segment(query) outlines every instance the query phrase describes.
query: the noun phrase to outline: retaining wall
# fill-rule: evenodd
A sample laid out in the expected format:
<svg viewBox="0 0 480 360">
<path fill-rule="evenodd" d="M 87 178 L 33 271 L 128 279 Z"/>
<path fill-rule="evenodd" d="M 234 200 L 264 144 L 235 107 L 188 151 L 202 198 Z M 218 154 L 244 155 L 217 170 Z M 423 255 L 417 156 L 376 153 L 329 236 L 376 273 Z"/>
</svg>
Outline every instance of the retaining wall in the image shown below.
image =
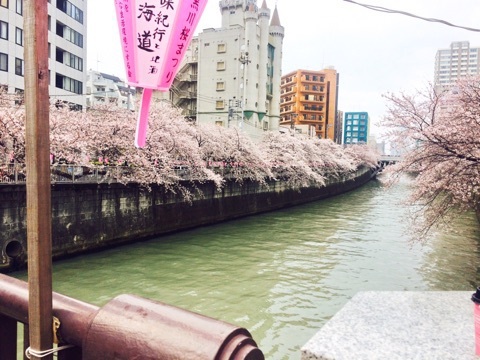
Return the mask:
<svg viewBox="0 0 480 360">
<path fill-rule="evenodd" d="M 375 174 L 375 170 L 361 168 L 354 177 L 331 183 L 321 188 L 310 187 L 299 190 L 289 189 L 283 181 L 270 181 L 266 187 L 253 182 L 238 183 L 230 180 L 218 191 L 213 183 L 194 184 L 200 189 L 202 194 L 189 203 L 184 200 L 181 195 L 168 192 L 162 187 L 154 186 L 148 190 L 137 185 L 77 183 L 52 185 L 52 254 L 54 258 L 77 254 L 144 239 L 168 233 L 204 225 L 212 224 L 236 218 L 279 209 L 325 198 L 352 190 L 368 182 Z M 26 219 L 26 200 L 25 185 L 9 185 L 0 185 L 0 269 L 9 269 L 24 266 L 27 258 Z"/>
</svg>

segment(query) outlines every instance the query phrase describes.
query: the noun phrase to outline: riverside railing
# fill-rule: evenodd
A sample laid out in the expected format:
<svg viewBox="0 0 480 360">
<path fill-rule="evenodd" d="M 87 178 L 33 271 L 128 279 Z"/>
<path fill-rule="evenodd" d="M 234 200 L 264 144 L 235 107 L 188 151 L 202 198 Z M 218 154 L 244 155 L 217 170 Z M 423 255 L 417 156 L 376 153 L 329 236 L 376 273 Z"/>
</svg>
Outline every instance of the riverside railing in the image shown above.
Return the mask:
<svg viewBox="0 0 480 360">
<path fill-rule="evenodd" d="M 51 349 L 51 353 L 58 352 L 59 360 L 114 360 L 142 359 L 147 360 L 161 359 L 168 360 L 178 359 L 219 360 L 264 360 L 264 356 L 246 329 L 166 304 L 131 295 L 119 295 L 101 308 L 54 292 L 52 297 L 53 307 L 52 332 L 57 344 Z M 0 273 L 0 360 L 17 360 L 17 349 L 18 323 L 24 324 L 23 347 L 22 352 L 40 357 L 35 350 L 28 347 L 28 283 Z"/>
<path fill-rule="evenodd" d="M 87 167 L 78 165 L 64 164 L 60 164 L 51 166 L 51 179 L 52 183 L 90 182 L 94 183 L 107 182 L 115 182 L 119 180 L 131 171 L 131 168 L 127 166 L 97 166 Z M 24 167 L 16 164 L 8 164 L 0 168 L 0 183 L 14 184 L 25 183 L 26 181 L 26 175 Z"/>
<path fill-rule="evenodd" d="M 86 183 L 104 183 L 119 182 L 127 175 L 131 173 L 132 169 L 130 166 L 111 165 L 95 165 L 90 167 L 68 164 L 51 165 L 51 179 L 52 183 L 73 183 L 77 182 Z M 0 183 L 7 184 L 21 184 L 26 182 L 26 175 L 24 167 L 16 164 L 9 164 L 4 166 L 0 166 Z M 370 170 L 368 167 L 361 167 L 355 171 L 344 172 L 332 171 L 323 168 L 320 172 L 325 177 L 325 185 L 345 182 L 355 178 Z M 189 167 L 181 165 L 172 167 L 170 175 L 180 180 L 195 180 L 198 178 L 193 175 Z M 210 168 L 216 173 L 220 175 L 225 179 L 234 179 L 238 176 L 241 176 L 241 171 L 237 171 L 227 164 L 222 166 L 217 166 Z M 275 178 L 279 180 L 285 178 L 280 170 L 275 174 Z"/>
</svg>

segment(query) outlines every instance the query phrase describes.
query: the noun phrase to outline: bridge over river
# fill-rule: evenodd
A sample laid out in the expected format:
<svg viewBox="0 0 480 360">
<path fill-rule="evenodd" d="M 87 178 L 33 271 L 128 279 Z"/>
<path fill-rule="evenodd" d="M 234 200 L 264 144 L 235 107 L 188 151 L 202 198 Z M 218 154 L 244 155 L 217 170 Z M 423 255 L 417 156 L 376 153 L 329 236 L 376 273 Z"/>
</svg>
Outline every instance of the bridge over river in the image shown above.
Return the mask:
<svg viewBox="0 0 480 360">
<path fill-rule="evenodd" d="M 381 155 L 379 161 L 379 162 L 383 168 L 384 167 L 391 164 L 394 164 L 402 160 L 402 156 L 398 155 Z"/>
</svg>

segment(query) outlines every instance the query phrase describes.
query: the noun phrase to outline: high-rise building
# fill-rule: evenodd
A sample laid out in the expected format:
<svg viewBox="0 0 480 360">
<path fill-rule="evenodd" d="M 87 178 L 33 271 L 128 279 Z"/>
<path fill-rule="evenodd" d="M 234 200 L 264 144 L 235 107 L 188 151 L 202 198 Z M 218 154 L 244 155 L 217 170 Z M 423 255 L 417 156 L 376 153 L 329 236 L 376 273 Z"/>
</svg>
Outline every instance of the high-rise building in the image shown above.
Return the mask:
<svg viewBox="0 0 480 360">
<path fill-rule="evenodd" d="M 479 59 L 480 55 L 480 48 L 472 48 L 467 40 L 460 42 L 452 42 L 450 48 L 438 50 L 436 54 L 435 64 L 434 85 L 437 90 L 441 89 L 445 89 L 453 85 L 460 78 L 468 76 L 475 76 L 480 74 L 480 63 Z"/>
<path fill-rule="evenodd" d="M 367 112 L 345 112 L 343 138 L 343 144 L 353 144 L 368 143 L 369 133 L 369 124 L 370 120 Z"/>
<path fill-rule="evenodd" d="M 184 110 L 185 115 L 195 119 L 199 123 L 209 123 L 227 127 L 234 126 L 240 127 L 253 138 L 258 138 L 266 130 L 278 130 L 280 115 L 280 89 L 282 54 L 284 30 L 280 23 L 277 7 L 274 10 L 272 16 L 265 0 L 259 9 L 256 0 L 221 0 L 219 4 L 223 23 L 220 28 L 204 29 L 192 42 L 168 95 L 171 102 Z"/>
<path fill-rule="evenodd" d="M 308 133 L 319 138 L 335 140 L 335 127 L 337 116 L 338 92 L 338 85 L 339 75 L 333 67 L 319 71 L 303 70 L 297 70 L 282 76 L 281 81 L 281 108 L 280 112 L 281 116 L 280 125 L 295 128 L 298 126 L 308 126 Z"/>
<path fill-rule="evenodd" d="M 335 123 L 334 142 L 338 144 L 341 144 L 342 142 L 343 128 L 343 121 L 344 115 L 343 111 L 339 110 L 337 110 L 337 114 Z"/>
<path fill-rule="evenodd" d="M 85 35 L 87 30 L 86 15 L 87 1 L 81 0 L 48 0 L 48 24 L 49 28 L 48 41 L 50 80 L 49 92 L 51 99 L 69 104 L 72 108 L 81 109 L 85 106 L 84 86 L 86 79 L 85 61 L 86 55 Z M 23 0 L 0 0 L 0 86 L 4 87 L 8 93 L 24 93 L 24 53 L 23 14 Z"/>
</svg>

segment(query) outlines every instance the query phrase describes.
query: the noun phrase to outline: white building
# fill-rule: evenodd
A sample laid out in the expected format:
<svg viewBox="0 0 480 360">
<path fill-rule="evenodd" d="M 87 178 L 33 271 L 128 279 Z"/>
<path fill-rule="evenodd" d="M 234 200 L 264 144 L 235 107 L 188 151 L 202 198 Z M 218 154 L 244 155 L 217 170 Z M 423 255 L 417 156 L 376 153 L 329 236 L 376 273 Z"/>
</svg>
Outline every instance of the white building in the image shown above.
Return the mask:
<svg viewBox="0 0 480 360">
<path fill-rule="evenodd" d="M 435 65 L 434 84 L 436 89 L 446 88 L 454 84 L 460 78 L 468 76 L 475 76 L 480 74 L 480 64 L 479 60 L 480 54 L 480 48 L 472 48 L 467 40 L 462 42 L 452 42 L 450 48 L 438 50 L 436 54 Z"/>
<path fill-rule="evenodd" d="M 87 1 L 81 0 L 48 0 L 48 21 L 49 31 L 48 35 L 50 80 L 49 93 L 51 99 L 67 103 L 75 108 L 80 109 L 85 107 L 84 85 L 86 80 L 85 60 L 86 56 L 86 46 L 85 35 L 87 30 L 86 15 Z M 23 0 L 0 0 L 0 84 L 8 89 L 8 93 L 22 93 L 24 89 L 24 69 Z"/>
<path fill-rule="evenodd" d="M 185 57 L 183 65 L 176 77 L 169 94 L 169 100 L 175 105 L 184 109 L 184 115 L 191 117 L 199 123 L 210 123 L 227 127 L 236 126 L 240 127 L 253 138 L 259 138 L 265 130 L 277 130 L 279 126 L 280 112 L 280 92 L 282 53 L 284 30 L 280 23 L 277 9 L 275 8 L 272 15 L 264 0 L 261 7 L 257 7 L 257 0 L 221 0 L 219 3 L 222 20 L 222 28 L 204 30 L 193 40 Z"/>
<path fill-rule="evenodd" d="M 136 91 L 134 87 L 130 87 L 122 80 L 116 76 L 110 75 L 89 69 L 86 84 L 86 105 L 88 109 L 91 106 L 100 104 L 113 103 L 122 108 L 131 110 L 135 110 L 135 105 L 134 107 Z"/>
</svg>

